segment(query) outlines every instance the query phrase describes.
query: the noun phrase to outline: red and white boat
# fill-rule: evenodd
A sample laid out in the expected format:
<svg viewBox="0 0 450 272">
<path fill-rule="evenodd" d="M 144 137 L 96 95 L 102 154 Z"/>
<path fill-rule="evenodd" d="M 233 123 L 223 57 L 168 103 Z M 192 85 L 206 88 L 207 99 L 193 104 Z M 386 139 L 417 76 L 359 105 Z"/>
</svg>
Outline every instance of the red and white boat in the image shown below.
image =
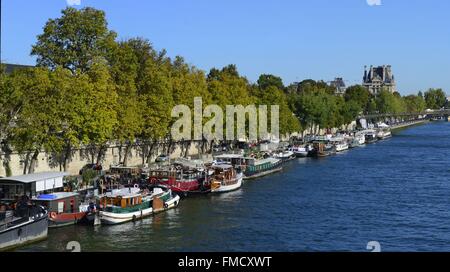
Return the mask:
<svg viewBox="0 0 450 272">
<path fill-rule="evenodd" d="M 48 211 L 48 217 L 49 221 L 48 228 L 65 226 L 69 225 L 76 224 L 81 221 L 85 218 L 88 212 L 87 205 L 80 205 L 79 200 L 79 194 L 74 192 L 57 192 L 55 193 L 47 194 L 43 194 L 36 197 L 31 200 L 36 203 L 45 207 Z"/>
<path fill-rule="evenodd" d="M 207 193 L 211 191 L 211 186 L 209 182 L 205 177 L 206 170 L 202 168 L 192 167 L 175 163 L 175 164 L 169 167 L 158 169 L 150 169 L 148 175 L 150 184 L 155 185 L 159 184 L 164 185 L 168 187 L 175 193 L 181 196 L 187 196 L 191 194 Z"/>
</svg>

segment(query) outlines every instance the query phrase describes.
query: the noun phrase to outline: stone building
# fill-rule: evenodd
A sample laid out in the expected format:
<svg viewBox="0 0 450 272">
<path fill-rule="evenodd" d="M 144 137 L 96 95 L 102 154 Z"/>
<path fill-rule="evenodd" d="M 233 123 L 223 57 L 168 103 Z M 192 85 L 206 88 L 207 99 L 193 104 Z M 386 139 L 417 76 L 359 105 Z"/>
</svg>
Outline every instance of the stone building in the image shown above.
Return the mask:
<svg viewBox="0 0 450 272">
<path fill-rule="evenodd" d="M 385 89 L 392 93 L 397 92 L 395 78 L 392 72 L 391 65 L 377 66 L 379 67 L 370 66 L 370 70 L 367 70 L 367 66 L 365 66 L 364 71 L 363 86 L 367 88 L 371 94 L 376 95 Z"/>
<path fill-rule="evenodd" d="M 335 94 L 340 96 L 344 95 L 346 90 L 346 86 L 344 81 L 343 78 L 335 78 L 334 80 L 330 82 L 330 86 L 334 88 L 335 88 Z"/>
<path fill-rule="evenodd" d="M 26 65 L 11 64 L 3 63 L 0 65 L 4 66 L 1 68 L 3 68 L 6 74 L 11 74 L 13 71 L 21 69 L 34 68 L 34 66 Z"/>
</svg>

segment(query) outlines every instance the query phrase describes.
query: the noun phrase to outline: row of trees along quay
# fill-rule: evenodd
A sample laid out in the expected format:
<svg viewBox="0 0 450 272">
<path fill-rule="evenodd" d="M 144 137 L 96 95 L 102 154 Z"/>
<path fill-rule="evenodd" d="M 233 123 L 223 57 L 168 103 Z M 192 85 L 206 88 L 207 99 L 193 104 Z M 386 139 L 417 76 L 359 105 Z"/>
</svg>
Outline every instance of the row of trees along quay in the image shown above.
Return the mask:
<svg viewBox="0 0 450 272">
<path fill-rule="evenodd" d="M 116 32 L 109 29 L 104 11 L 91 8 L 75 9 L 70 7 L 63 10 L 59 18 L 48 20 L 31 51 L 31 55 L 37 58 L 37 67 L 6 73 L 3 65 L 1 70 L 0 121 L 1 159 L 7 173 L 9 168 L 9 155 L 14 151 L 24 156 L 25 172 L 33 172 L 39 152 L 45 151 L 61 170 L 66 169 L 75 150 L 82 147 L 88 152 L 92 162 L 100 162 L 108 145 L 114 143 L 120 147 L 120 161 L 126 164 L 130 149 L 134 146 L 140 150 L 143 162 L 149 161 L 160 144 L 171 146 L 170 135 L 171 124 L 175 121 L 171 116 L 172 106 L 183 104 L 193 108 L 194 97 L 202 97 L 203 105 L 216 104 L 223 108 L 227 105 L 279 105 L 280 129 L 281 134 L 312 130 L 313 126 L 318 129 L 340 127 L 351 122 L 362 113 L 421 112 L 427 108 L 441 108 L 445 102 L 445 93 L 441 90 L 429 90 L 425 94 L 411 95 L 404 97 L 384 91 L 375 97 L 360 85 L 349 87 L 343 97 L 334 95 L 334 88 L 321 81 L 306 80 L 298 84 L 284 86 L 281 78 L 273 75 L 261 75 L 255 84 L 239 74 L 235 64 L 219 69 L 213 68 L 207 73 L 189 64 L 182 57 L 168 58 L 165 50 L 157 51 L 148 40 L 141 38 L 118 40 Z M 202 142 L 201 151 L 207 151 L 211 144 Z"/>
</svg>

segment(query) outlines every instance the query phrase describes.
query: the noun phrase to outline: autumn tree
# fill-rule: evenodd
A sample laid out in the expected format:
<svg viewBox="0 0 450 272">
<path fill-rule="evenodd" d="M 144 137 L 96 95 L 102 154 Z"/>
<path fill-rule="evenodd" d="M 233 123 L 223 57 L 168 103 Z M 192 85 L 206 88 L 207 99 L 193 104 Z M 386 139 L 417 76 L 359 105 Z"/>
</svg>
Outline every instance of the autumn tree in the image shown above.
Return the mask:
<svg viewBox="0 0 450 272">
<path fill-rule="evenodd" d="M 3 65 L 0 68 L 0 159 L 2 159 L 2 164 L 8 177 L 12 174 L 10 164 L 10 156 L 12 152 L 11 142 L 12 138 L 12 128 L 15 121 L 20 115 L 23 105 L 25 95 L 23 85 L 26 84 L 28 71 L 26 70 L 19 70 L 15 71 L 11 74 L 6 74 Z"/>
<path fill-rule="evenodd" d="M 110 68 L 111 76 L 117 91 L 117 104 L 116 102 L 117 124 L 113 130 L 113 135 L 114 139 L 119 145 L 119 161 L 125 165 L 127 165 L 132 146 L 134 145 L 138 136 L 141 132 L 143 128 L 143 117 L 141 112 L 143 108 L 143 102 L 138 98 L 137 79 L 140 66 L 138 56 L 132 46 L 130 41 L 119 42 L 115 49 L 114 56 L 110 61 Z"/>
<path fill-rule="evenodd" d="M 144 158 L 149 162 L 154 150 L 158 147 L 160 143 L 166 140 L 170 131 L 171 119 L 171 110 L 173 106 L 171 71 L 171 60 L 162 54 L 159 54 L 156 59 L 149 58 L 143 66 L 142 78 L 138 78 L 139 84 L 139 98 L 143 104 L 142 117 L 144 121 L 142 131 L 140 135 L 142 142 L 146 147 L 144 154 Z"/>
</svg>

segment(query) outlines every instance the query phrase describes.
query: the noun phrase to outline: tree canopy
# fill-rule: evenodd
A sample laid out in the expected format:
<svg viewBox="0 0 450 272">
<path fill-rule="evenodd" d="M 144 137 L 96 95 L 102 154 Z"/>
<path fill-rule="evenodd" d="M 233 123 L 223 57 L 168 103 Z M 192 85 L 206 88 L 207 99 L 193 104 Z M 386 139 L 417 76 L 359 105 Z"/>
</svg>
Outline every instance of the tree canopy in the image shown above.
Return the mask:
<svg viewBox="0 0 450 272">
<path fill-rule="evenodd" d="M 445 106 L 446 102 L 446 96 L 445 92 L 441 89 L 429 89 L 424 95 L 426 103 L 427 108 L 432 109 L 440 109 Z"/>
<path fill-rule="evenodd" d="M 68 69 L 74 73 L 78 69 L 82 72 L 87 71 L 92 64 L 92 60 L 96 58 L 103 58 L 108 59 L 112 51 L 111 49 L 115 44 L 116 33 L 112 31 L 108 30 L 106 17 L 103 11 L 88 7 L 79 10 L 69 7 L 62 11 L 62 17 L 48 20 L 44 27 L 44 32 L 37 37 L 38 41 L 32 48 L 31 54 L 37 56 L 37 65 L 53 69 L 60 67 Z"/>
</svg>

